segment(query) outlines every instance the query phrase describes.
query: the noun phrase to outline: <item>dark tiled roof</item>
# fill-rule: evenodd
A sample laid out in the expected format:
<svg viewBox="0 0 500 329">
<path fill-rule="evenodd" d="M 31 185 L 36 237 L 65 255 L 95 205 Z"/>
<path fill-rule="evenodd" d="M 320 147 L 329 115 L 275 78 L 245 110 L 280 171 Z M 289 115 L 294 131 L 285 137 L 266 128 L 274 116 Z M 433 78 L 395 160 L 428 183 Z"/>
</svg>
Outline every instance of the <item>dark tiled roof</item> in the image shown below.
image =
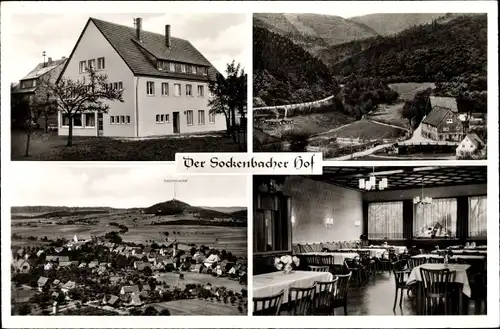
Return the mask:
<svg viewBox="0 0 500 329">
<path fill-rule="evenodd" d="M 441 107 L 436 107 L 431 110 L 431 111 L 425 118 L 422 122 L 437 127 L 442 121 L 449 111 L 451 111 L 450 109 Z"/>
<path fill-rule="evenodd" d="M 217 71 L 211 64 L 189 41 L 173 37 L 171 37 L 171 45 L 170 49 L 165 46 L 165 36 L 163 35 L 143 30 L 141 32 L 141 43 L 136 38 L 136 33 L 135 28 L 125 26 L 93 18 L 89 18 L 97 27 L 130 68 L 135 75 L 156 76 L 160 76 L 183 79 L 189 79 L 206 81 L 208 78 L 215 79 Z M 209 66 L 209 73 L 208 77 L 201 75 L 171 72 L 159 71 L 154 62 L 148 54 L 160 59 L 204 66 Z"/>
<path fill-rule="evenodd" d="M 51 71 L 57 67 L 58 66 L 65 63 L 68 60 L 65 58 L 62 59 L 43 63 L 44 62 L 37 64 L 37 65 L 30 73 L 21 79 L 22 80 L 26 80 L 30 79 L 37 78 Z"/>
</svg>

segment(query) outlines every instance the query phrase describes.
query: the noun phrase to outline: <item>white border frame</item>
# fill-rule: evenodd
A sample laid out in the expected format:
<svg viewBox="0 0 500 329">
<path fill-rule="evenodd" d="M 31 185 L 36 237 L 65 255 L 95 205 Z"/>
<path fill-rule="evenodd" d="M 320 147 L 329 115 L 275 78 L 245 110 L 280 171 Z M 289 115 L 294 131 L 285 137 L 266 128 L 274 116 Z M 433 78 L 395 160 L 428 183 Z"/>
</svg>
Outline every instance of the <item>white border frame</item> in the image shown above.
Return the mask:
<svg viewBox="0 0 500 329">
<path fill-rule="evenodd" d="M 195 2 L 121 2 L 118 9 L 115 2 L 99 2 L 99 6 L 94 6 L 97 2 L 2 2 L 1 21 L 2 25 L 1 42 L 4 46 L 1 50 L 4 71 L 1 77 L 2 84 L 2 156 L 3 164 L 1 170 L 3 178 L 1 208 L 3 218 L 10 218 L 10 208 L 8 188 L 13 182 L 8 178 L 10 170 L 29 170 L 30 166 L 97 166 L 95 162 L 10 163 L 10 81 L 8 77 L 8 63 L 15 63 L 15 57 L 4 45 L 12 45 L 10 35 L 3 30 L 11 26 L 10 13 L 46 13 L 67 15 L 74 12 L 85 13 L 110 13 L 167 12 L 185 12 L 187 7 L 193 13 L 210 12 L 229 13 L 276 12 L 307 12 L 322 7 L 331 12 L 340 7 L 359 6 L 374 13 L 449 12 L 488 12 L 488 117 L 489 149 L 488 160 L 480 161 L 394 161 L 390 162 L 352 161 L 328 161 L 323 164 L 332 166 L 429 165 L 488 165 L 488 244 L 489 254 L 488 269 L 490 273 L 488 295 L 488 316 L 403 316 L 393 316 L 305 317 L 230 317 L 224 316 L 208 317 L 200 316 L 188 318 L 182 317 L 170 317 L 166 322 L 163 317 L 81 316 L 60 317 L 42 316 L 10 316 L 10 221 L 5 219 L 2 232 L 2 321 L 5 327 L 18 328 L 40 327 L 53 328 L 71 327 L 78 328 L 151 328 L 155 327 L 196 328 L 259 328 L 263 327 L 292 328 L 321 327 L 325 328 L 348 327 L 360 328 L 365 327 L 377 328 L 392 327 L 498 327 L 499 291 L 499 276 L 495 276 L 499 264 L 498 187 L 498 38 L 498 10 L 496 1 L 372 1 L 314 2 L 310 1 L 296 2 Z M 245 70 L 249 74 L 248 89 L 248 124 L 247 137 L 248 150 L 252 152 L 252 71 L 251 60 Z M 100 162 L 105 166 L 174 166 L 174 162 L 130 162 L 126 163 Z M 248 227 L 249 260 L 252 260 L 252 219 Z M 248 198 L 248 212 L 252 214 L 252 193 L 249 187 Z M 248 289 L 251 302 L 252 280 L 249 276 Z M 248 55 L 252 57 L 252 41 L 250 37 Z M 252 273 L 253 262 L 249 261 L 249 273 Z M 251 18 L 249 18 L 249 36 L 251 36 Z M 249 314 L 252 309 L 249 301 Z"/>
</svg>

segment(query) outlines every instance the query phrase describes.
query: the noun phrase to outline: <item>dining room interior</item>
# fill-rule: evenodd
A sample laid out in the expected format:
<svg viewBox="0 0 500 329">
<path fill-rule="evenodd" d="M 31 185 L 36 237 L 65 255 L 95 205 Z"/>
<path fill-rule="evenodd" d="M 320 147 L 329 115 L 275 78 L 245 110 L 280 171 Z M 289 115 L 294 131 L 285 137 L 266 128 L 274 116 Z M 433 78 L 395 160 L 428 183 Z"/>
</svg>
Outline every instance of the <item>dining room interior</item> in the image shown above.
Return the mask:
<svg viewBox="0 0 500 329">
<path fill-rule="evenodd" d="M 306 176 L 294 175 L 253 175 L 253 315 L 485 315 L 487 306 L 487 166 L 426 166 L 358 167 L 323 167 L 323 174 Z"/>
</svg>

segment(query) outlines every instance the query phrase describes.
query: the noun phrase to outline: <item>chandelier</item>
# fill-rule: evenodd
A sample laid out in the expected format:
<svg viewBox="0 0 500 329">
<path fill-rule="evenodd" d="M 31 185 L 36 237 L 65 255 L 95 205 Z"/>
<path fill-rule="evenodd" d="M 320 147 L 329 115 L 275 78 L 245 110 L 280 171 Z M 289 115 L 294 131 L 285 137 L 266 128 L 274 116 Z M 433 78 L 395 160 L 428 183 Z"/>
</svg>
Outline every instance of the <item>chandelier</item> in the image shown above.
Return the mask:
<svg viewBox="0 0 500 329">
<path fill-rule="evenodd" d="M 416 205 L 428 205 L 432 203 L 432 198 L 430 197 L 424 197 L 423 188 L 424 184 L 424 180 L 422 177 L 421 190 L 421 196 L 418 196 L 414 197 L 413 202 Z"/>
<path fill-rule="evenodd" d="M 378 186 L 378 190 L 383 190 L 388 187 L 388 179 L 384 177 L 385 178 L 381 178 L 377 183 L 377 179 L 375 175 L 374 169 L 373 167 L 373 172 L 368 179 L 359 179 L 359 189 L 363 189 L 368 191 L 372 190 L 376 190 Z"/>
</svg>

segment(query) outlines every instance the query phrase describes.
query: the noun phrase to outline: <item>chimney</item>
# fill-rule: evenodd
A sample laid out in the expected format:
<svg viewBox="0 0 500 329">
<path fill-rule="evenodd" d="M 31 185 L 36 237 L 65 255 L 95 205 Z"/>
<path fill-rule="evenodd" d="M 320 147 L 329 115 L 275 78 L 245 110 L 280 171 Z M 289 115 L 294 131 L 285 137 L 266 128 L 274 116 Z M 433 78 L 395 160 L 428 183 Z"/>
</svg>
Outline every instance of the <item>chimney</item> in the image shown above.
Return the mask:
<svg viewBox="0 0 500 329">
<path fill-rule="evenodd" d="M 141 36 L 142 22 L 142 18 L 135 18 L 136 37 L 139 40 L 141 40 Z"/>
<path fill-rule="evenodd" d="M 165 44 L 167 48 L 170 48 L 171 46 L 171 29 L 170 25 L 165 25 Z"/>
</svg>

